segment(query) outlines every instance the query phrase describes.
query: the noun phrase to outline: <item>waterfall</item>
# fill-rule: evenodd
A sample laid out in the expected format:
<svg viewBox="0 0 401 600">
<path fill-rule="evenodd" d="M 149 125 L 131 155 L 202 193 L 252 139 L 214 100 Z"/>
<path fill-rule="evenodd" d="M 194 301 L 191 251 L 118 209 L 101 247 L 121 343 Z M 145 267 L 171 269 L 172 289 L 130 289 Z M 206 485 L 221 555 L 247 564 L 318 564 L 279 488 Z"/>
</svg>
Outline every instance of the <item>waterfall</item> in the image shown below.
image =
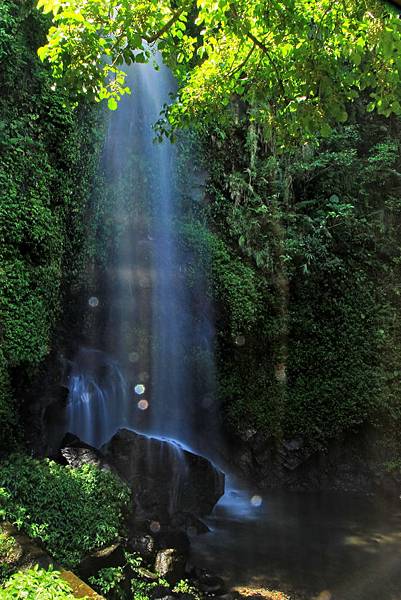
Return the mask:
<svg viewBox="0 0 401 600">
<path fill-rule="evenodd" d="M 175 231 L 185 209 L 179 190 L 177 174 L 177 149 L 168 140 L 155 144 L 153 127 L 176 84 L 169 71 L 161 63 L 157 71 L 150 65 L 134 65 L 128 72 L 128 81 L 133 94 L 123 98 L 118 110 L 110 115 L 103 155 L 103 168 L 106 183 L 107 213 L 104 218 L 113 242 L 107 246 L 104 270 L 98 275 L 102 283 L 88 300 L 88 312 L 94 316 L 97 331 L 91 342 L 94 349 L 79 350 L 72 364 L 69 381 L 69 395 L 67 412 L 69 429 L 88 443 L 99 446 L 106 442 L 119 427 L 126 427 L 151 435 L 175 440 L 196 451 L 201 451 L 209 442 L 205 438 L 209 398 L 213 393 L 214 376 L 212 355 L 213 331 L 210 304 L 201 279 L 196 282 L 196 300 L 202 299 L 202 315 L 194 309 L 194 292 L 189 289 L 186 279 L 187 268 L 196 269 Z M 205 358 L 193 369 L 195 354 Z"/>
</svg>

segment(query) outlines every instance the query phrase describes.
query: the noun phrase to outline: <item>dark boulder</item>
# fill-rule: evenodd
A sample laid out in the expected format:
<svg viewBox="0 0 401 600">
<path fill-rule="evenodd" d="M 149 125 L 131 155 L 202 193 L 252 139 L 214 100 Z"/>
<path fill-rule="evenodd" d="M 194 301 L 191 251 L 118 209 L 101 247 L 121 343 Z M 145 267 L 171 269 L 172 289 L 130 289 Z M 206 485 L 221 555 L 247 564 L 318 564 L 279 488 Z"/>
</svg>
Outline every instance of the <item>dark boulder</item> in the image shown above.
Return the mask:
<svg viewBox="0 0 401 600">
<path fill-rule="evenodd" d="M 224 474 L 215 467 L 205 458 L 185 450 L 175 443 L 142 435 L 130 430 L 121 429 L 100 449 L 107 463 L 113 466 L 119 474 L 131 487 L 135 501 L 137 519 L 155 519 L 161 522 L 168 522 L 174 514 L 179 512 L 190 513 L 196 517 L 210 513 L 217 502 L 224 492 Z"/>
<path fill-rule="evenodd" d="M 188 535 L 183 531 L 177 530 L 172 527 L 168 526 L 162 528 L 157 536 L 157 543 L 158 549 L 164 549 L 173 548 L 177 550 L 180 554 L 184 555 L 188 555 L 190 547 L 190 543 Z"/>
</svg>

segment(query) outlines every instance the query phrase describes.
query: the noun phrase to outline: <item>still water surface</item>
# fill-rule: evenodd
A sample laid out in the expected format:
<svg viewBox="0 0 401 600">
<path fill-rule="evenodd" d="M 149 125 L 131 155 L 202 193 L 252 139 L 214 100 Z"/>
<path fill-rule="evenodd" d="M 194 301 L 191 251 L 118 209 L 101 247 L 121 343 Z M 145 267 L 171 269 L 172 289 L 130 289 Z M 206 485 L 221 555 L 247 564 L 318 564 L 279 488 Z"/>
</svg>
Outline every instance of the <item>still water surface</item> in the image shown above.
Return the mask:
<svg viewBox="0 0 401 600">
<path fill-rule="evenodd" d="M 373 498 L 339 494 L 267 494 L 259 507 L 251 505 L 251 495 L 229 490 L 216 507 L 208 522 L 211 532 L 193 540 L 193 559 L 196 564 L 222 575 L 231 586 L 265 587 L 284 591 L 290 594 L 291 598 L 337 600 L 401 600 L 401 502 L 392 504 Z M 259 496 L 254 497 L 254 503 L 258 504 Z"/>
</svg>

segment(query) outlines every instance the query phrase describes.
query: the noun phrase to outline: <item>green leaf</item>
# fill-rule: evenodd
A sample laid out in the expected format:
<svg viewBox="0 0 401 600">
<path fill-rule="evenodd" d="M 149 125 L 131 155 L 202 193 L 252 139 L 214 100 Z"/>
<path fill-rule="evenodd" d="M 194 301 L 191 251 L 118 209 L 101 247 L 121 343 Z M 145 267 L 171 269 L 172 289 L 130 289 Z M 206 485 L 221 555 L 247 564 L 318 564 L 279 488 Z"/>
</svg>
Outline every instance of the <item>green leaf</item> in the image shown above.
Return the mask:
<svg viewBox="0 0 401 600">
<path fill-rule="evenodd" d="M 321 127 L 320 132 L 322 136 L 326 138 L 330 136 L 332 132 L 332 129 L 328 123 L 324 123 Z"/>
<path fill-rule="evenodd" d="M 108 100 L 108 108 L 113 111 L 117 110 L 118 106 L 118 104 L 115 98 L 114 97 L 110 97 Z"/>
<path fill-rule="evenodd" d="M 48 46 L 38 47 L 37 53 L 41 61 L 45 61 L 43 60 L 47 57 L 48 51 Z"/>
</svg>

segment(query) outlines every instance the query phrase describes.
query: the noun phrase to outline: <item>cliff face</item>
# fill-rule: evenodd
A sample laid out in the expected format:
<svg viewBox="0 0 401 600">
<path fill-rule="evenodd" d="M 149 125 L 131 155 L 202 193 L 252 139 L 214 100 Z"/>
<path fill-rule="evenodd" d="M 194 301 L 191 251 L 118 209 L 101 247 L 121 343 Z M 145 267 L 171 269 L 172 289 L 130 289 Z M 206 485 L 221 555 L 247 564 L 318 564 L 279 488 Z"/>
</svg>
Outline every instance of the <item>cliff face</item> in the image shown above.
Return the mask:
<svg viewBox="0 0 401 600">
<path fill-rule="evenodd" d="M 88 215 L 92 210 L 90 197 L 99 148 L 93 110 L 83 106 L 73 107 L 70 98 L 55 89 L 47 69 L 37 58 L 36 50 L 43 43 L 47 23 L 30 1 L 5 0 L 0 7 L 0 148 L 0 186 L 1 192 L 0 215 L 0 301 L 1 323 L 0 374 L 0 411 L 2 423 L 0 445 L 3 450 L 22 438 L 21 415 L 27 424 L 28 438 L 35 426 L 28 409 L 46 383 L 42 378 L 52 348 L 58 353 L 64 342 L 56 331 L 68 293 L 80 286 L 80 277 L 89 254 Z"/>
<path fill-rule="evenodd" d="M 302 488 L 302 477 L 319 487 L 318 470 L 344 481 L 349 476 L 334 473 L 336 461 L 357 470 L 367 451 L 375 457 L 363 487 L 374 487 L 377 471 L 394 473 L 400 454 L 399 426 L 401 413 L 399 368 L 401 307 L 399 290 L 401 233 L 399 221 L 400 197 L 399 120 L 364 115 L 361 107 L 355 106 L 347 125 L 339 127 L 329 139 L 277 158 L 263 141 L 263 134 L 251 131 L 246 115 L 227 132 L 212 131 L 202 146 L 210 171 L 204 215 L 214 235 L 191 234 L 188 241 L 203 240 L 197 256 L 209 252 L 212 278 L 211 291 L 217 304 L 217 364 L 219 391 L 226 433 L 233 439 L 232 449 L 243 448 L 244 471 L 266 486 L 286 483 Z M 337 447 L 344 447 L 341 457 Z"/>
</svg>

